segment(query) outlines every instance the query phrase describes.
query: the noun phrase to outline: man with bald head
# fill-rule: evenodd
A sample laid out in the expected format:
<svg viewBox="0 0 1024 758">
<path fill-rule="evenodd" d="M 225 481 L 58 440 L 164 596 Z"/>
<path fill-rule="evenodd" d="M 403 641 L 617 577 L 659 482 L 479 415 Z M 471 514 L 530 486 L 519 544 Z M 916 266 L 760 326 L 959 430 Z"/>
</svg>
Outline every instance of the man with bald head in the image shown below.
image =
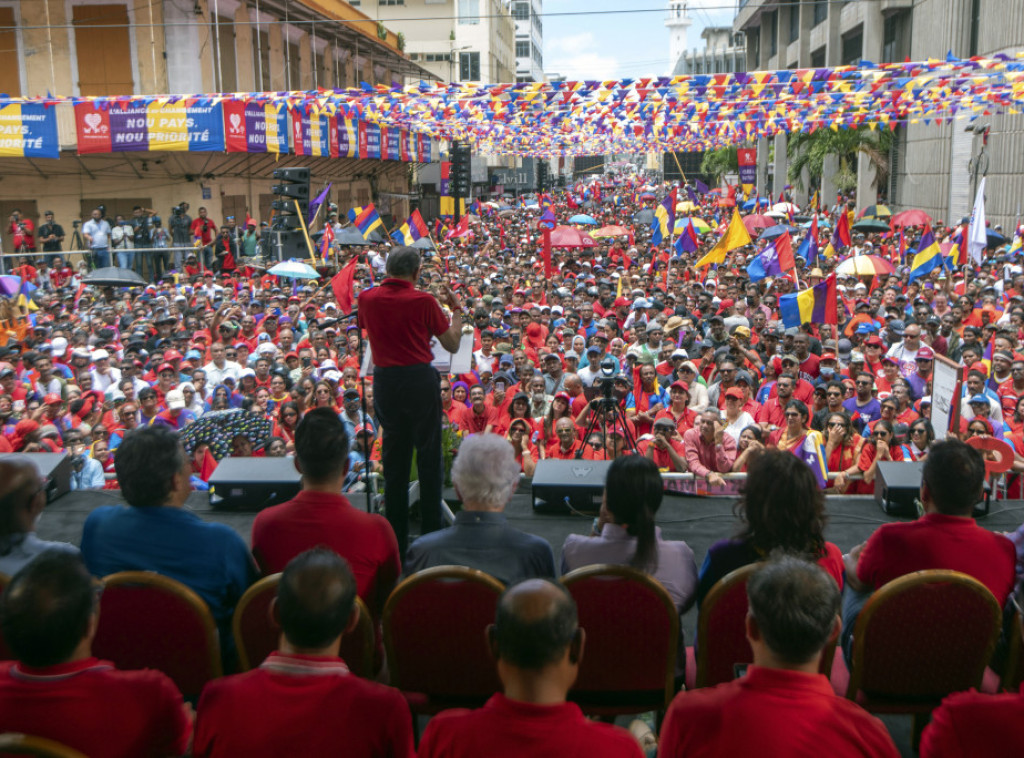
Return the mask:
<svg viewBox="0 0 1024 758">
<path fill-rule="evenodd" d="M 578 706 L 565 700 L 576 678 L 584 647 L 584 631 L 579 627 L 575 602 L 564 587 L 546 579 L 530 579 L 508 588 L 499 601 L 495 622 L 487 629 L 488 641 L 505 693 L 492 696 L 483 708 L 473 711 L 451 711 L 432 718 L 424 732 L 418 755 L 422 758 L 454 758 L 520 756 L 539 758 L 582 754 L 595 758 L 641 757 L 640 745 L 625 731 L 614 726 L 586 720 Z"/>
<path fill-rule="evenodd" d="M 300 554 L 285 566 L 270 612 L 282 630 L 278 649 L 252 671 L 216 680 L 205 687 L 198 706 L 193 755 L 199 757 L 255 755 L 346 755 L 387 758 L 413 758 L 412 718 L 404 699 L 397 690 L 354 676 L 338 655 L 342 636 L 352 631 L 360 619 L 355 602 L 357 583 L 346 561 L 327 548 L 316 548 Z"/>
<path fill-rule="evenodd" d="M 49 549 L 58 549 L 77 553 L 79 549 L 67 543 L 44 541 L 35 535 L 35 525 L 46 504 L 46 481 L 40 474 L 34 462 L 26 455 L 10 455 L 0 459 L 0 573 L 12 576 L 37 555 Z"/>
</svg>

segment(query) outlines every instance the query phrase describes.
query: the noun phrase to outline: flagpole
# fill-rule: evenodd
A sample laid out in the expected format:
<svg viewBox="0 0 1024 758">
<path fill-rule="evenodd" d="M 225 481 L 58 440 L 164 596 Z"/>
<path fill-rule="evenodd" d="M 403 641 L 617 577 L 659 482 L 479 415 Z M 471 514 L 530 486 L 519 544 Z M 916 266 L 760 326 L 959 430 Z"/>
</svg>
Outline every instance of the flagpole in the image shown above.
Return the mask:
<svg viewBox="0 0 1024 758">
<path fill-rule="evenodd" d="M 310 259 L 314 268 L 316 267 L 316 254 L 309 235 L 305 220 L 299 205 L 298 200 L 294 201 L 296 213 L 300 219 L 302 230 L 307 247 L 310 254 Z"/>
</svg>

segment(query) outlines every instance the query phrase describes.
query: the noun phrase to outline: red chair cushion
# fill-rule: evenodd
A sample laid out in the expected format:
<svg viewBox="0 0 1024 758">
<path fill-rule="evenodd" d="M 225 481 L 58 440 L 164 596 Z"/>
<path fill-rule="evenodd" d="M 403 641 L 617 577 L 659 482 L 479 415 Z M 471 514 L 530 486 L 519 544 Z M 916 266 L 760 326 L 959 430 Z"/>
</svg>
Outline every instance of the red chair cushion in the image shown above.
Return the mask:
<svg viewBox="0 0 1024 758">
<path fill-rule="evenodd" d="M 724 594 L 719 596 L 713 607 L 703 606 L 699 624 L 706 624 L 706 636 L 698 639 L 698 662 L 704 656 L 706 663 L 706 675 L 703 679 L 702 686 L 711 686 L 733 680 L 735 676 L 735 664 L 748 664 L 753 662 L 753 654 L 746 636 L 745 622 L 748 606 L 745 582 L 735 582 Z"/>
</svg>

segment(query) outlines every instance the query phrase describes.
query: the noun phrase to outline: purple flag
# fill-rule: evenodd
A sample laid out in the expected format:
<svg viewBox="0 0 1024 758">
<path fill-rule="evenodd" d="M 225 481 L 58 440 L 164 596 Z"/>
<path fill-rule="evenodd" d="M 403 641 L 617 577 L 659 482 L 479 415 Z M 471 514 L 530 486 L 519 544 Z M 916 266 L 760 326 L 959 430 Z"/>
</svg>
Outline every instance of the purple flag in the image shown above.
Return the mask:
<svg viewBox="0 0 1024 758">
<path fill-rule="evenodd" d="M 699 203 L 698 199 L 692 187 L 687 186 L 687 190 L 689 199 L 694 205 L 698 205 Z"/>
<path fill-rule="evenodd" d="M 308 217 L 307 224 L 311 224 L 316 214 L 318 209 L 326 199 L 333 183 L 329 183 L 325 189 L 315 198 L 309 203 L 308 210 Z"/>
<path fill-rule="evenodd" d="M 709 186 L 699 180 L 695 180 L 696 187 L 698 192 L 702 194 L 706 194 L 709 190 Z"/>
</svg>

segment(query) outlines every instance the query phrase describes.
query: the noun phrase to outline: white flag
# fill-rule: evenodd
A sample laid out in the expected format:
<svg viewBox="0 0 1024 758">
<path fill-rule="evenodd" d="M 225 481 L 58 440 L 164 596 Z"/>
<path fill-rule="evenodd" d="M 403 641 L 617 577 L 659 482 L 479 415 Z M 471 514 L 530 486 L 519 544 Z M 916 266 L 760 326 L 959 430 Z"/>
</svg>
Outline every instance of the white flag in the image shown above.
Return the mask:
<svg viewBox="0 0 1024 758">
<path fill-rule="evenodd" d="M 987 246 L 987 230 L 984 201 L 985 177 L 983 177 L 979 184 L 967 234 L 968 253 L 970 260 L 978 265 L 982 264 L 984 252 Z"/>
</svg>

